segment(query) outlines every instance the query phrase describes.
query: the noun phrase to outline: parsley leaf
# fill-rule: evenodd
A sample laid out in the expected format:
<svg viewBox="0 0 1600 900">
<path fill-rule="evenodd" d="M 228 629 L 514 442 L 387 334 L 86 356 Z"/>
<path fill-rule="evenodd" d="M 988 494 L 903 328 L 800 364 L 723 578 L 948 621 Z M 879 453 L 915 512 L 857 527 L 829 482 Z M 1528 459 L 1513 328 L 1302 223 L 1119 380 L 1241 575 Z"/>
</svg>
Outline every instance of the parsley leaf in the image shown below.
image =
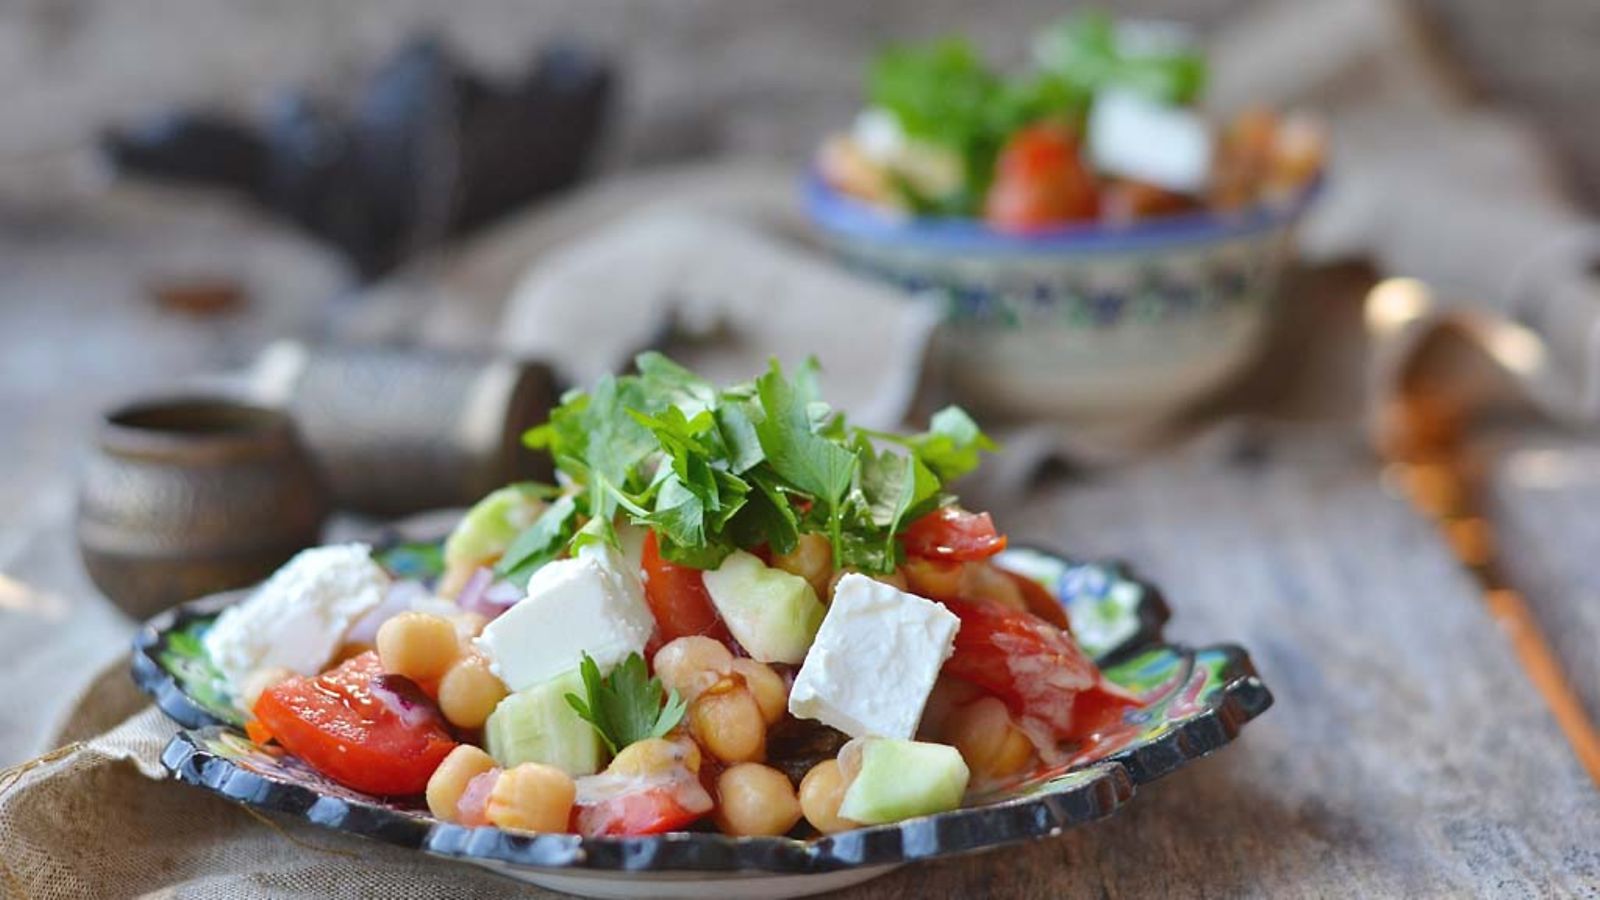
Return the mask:
<svg viewBox="0 0 1600 900">
<path fill-rule="evenodd" d="M 757 391 L 765 416 L 755 427 L 762 448 L 773 471 L 817 502 L 828 516 L 830 536 L 838 559 L 842 521 L 842 501 L 851 484 L 857 462 L 856 453 L 813 431 L 814 362 L 802 368 L 801 376 L 792 383 L 785 379 L 778 361 L 772 360 L 769 371 L 757 380 Z"/>
<path fill-rule="evenodd" d="M 563 496 L 551 503 L 532 524 L 515 538 L 494 568 L 495 575 L 524 587 L 534 571 L 560 555 L 572 533 L 577 505 L 571 496 Z"/>
<path fill-rule="evenodd" d="M 974 420 L 961 407 L 949 406 L 934 414 L 930 421 L 929 432 L 909 438 L 906 442 L 929 469 L 945 482 L 952 481 L 976 469 L 983 451 L 992 452 L 998 449 L 998 445 L 982 432 Z"/>
<path fill-rule="evenodd" d="M 675 690 L 665 692 L 659 679 L 649 677 L 644 659 L 639 653 L 631 653 L 610 675 L 602 677 L 596 662 L 584 652 L 579 665 L 585 696 L 569 693 L 565 695 L 566 702 L 579 716 L 592 725 L 613 754 L 638 741 L 666 736 L 682 719 L 687 705 Z"/>
</svg>

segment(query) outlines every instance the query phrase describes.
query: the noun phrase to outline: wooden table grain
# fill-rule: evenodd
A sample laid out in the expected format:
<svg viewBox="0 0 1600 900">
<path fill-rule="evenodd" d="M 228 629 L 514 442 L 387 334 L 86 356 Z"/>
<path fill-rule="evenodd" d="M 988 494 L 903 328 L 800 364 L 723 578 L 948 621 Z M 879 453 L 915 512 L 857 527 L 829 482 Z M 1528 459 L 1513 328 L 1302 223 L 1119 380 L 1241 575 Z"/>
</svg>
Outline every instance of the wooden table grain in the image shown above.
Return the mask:
<svg viewBox="0 0 1600 900">
<path fill-rule="evenodd" d="M 1353 386 L 1327 388 L 1349 363 L 1305 355 L 1296 383 L 1319 388 L 1339 415 L 1286 416 L 1271 402 L 1174 450 L 1120 468 L 1045 481 L 1004 518 L 1012 534 L 1086 555 L 1122 556 L 1164 587 L 1174 608 L 1171 636 L 1190 642 L 1235 641 L 1248 648 L 1278 703 L 1226 750 L 1148 787 L 1112 820 L 1015 850 L 906 868 L 847 893 L 858 898 L 1237 896 L 1600 896 L 1600 795 L 1583 774 L 1467 577 L 1431 526 L 1384 486 L 1381 468 L 1348 415 Z M 211 239 L 254 271 L 251 306 L 233 317 L 196 321 L 160 311 L 143 294 L 150 261 L 193 238 L 187 226 L 156 234 L 138 222 L 84 229 L 66 223 L 0 222 L 0 415 L 4 415 L 0 531 L 0 694 L 30 693 L 27 704 L 0 701 L 0 765 L 34 751 L 48 720 L 132 629 L 99 599 L 80 573 L 69 535 L 73 460 L 98 408 L 129 393 L 241 362 L 268 337 L 304 324 L 339 279 L 313 251 L 279 235 L 265 252 L 253 231 Z M 1600 453 L 1571 435 L 1552 439 L 1561 453 L 1518 433 L 1499 456 L 1493 481 L 1511 569 L 1538 608 L 1592 710 L 1600 703 L 1600 597 L 1592 560 Z M 1338 271 L 1298 283 L 1338 313 L 1362 278 Z"/>
</svg>

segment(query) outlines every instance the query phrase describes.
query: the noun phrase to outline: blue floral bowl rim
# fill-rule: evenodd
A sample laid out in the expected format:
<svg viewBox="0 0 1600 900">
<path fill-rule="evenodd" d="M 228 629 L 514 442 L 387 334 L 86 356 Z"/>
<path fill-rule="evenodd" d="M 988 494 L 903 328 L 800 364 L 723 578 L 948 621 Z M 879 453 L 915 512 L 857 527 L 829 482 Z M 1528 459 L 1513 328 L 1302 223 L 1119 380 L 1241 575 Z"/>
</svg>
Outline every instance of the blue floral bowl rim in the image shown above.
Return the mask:
<svg viewBox="0 0 1600 900">
<path fill-rule="evenodd" d="M 1157 251 L 1183 246 L 1214 243 L 1271 232 L 1296 222 L 1324 190 L 1326 176 L 1321 174 L 1288 199 L 1269 203 L 1259 203 L 1239 212 L 1206 211 L 1167 216 L 1135 224 L 1092 223 L 1067 225 L 1023 236 L 999 232 L 972 218 L 893 217 L 876 207 L 834 190 L 814 168 L 805 174 L 801 186 L 806 211 L 813 224 L 830 235 L 876 245 L 985 256 L 1086 256 Z"/>
</svg>

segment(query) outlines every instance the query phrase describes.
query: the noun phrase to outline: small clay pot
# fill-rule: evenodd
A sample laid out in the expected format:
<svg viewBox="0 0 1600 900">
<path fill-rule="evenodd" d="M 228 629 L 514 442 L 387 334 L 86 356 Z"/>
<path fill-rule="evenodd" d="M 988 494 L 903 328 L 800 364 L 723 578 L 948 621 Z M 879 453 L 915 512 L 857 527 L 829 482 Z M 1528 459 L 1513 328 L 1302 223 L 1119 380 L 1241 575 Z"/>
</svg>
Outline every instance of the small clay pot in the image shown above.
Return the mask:
<svg viewBox="0 0 1600 900">
<path fill-rule="evenodd" d="M 317 543 L 328 506 L 326 493 L 287 413 L 219 398 L 183 397 L 135 403 L 106 413 L 81 478 L 76 529 L 82 559 L 93 582 L 123 611 L 141 620 L 175 604 L 207 594 L 249 585 L 265 578 L 297 551 Z"/>
</svg>

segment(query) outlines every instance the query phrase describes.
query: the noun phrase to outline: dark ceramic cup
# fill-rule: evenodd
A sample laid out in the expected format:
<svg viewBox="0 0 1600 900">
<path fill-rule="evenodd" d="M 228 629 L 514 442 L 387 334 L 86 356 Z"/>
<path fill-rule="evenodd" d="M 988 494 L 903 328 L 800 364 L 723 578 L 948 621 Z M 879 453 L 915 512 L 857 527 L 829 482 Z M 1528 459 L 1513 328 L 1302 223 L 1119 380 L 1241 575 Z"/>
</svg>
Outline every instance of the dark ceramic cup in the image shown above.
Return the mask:
<svg viewBox="0 0 1600 900">
<path fill-rule="evenodd" d="M 218 398 L 182 397 L 135 403 L 105 414 L 81 479 L 76 528 L 81 555 L 91 579 L 121 610 L 142 619 L 183 600 L 260 581 L 300 549 L 316 544 L 329 505 L 324 489 L 287 413 Z"/>
</svg>

